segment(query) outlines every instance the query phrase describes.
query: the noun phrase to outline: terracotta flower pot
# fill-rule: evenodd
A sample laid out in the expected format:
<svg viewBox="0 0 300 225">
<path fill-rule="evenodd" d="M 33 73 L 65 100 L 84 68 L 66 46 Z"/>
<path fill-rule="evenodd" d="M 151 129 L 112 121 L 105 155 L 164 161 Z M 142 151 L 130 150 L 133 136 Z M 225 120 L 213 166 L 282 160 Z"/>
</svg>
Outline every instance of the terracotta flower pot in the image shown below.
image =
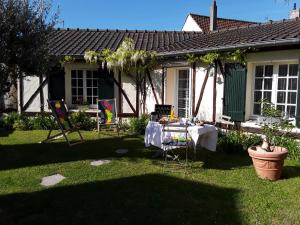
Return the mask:
<svg viewBox="0 0 300 225">
<path fill-rule="evenodd" d="M 288 152 L 286 148 L 280 147 L 277 146 L 273 147 L 273 152 L 261 152 L 257 151 L 257 146 L 253 146 L 248 149 L 249 156 L 251 157 L 257 174 L 260 178 L 274 181 L 279 179 L 281 176 L 284 163 L 284 160 L 287 156 Z"/>
</svg>

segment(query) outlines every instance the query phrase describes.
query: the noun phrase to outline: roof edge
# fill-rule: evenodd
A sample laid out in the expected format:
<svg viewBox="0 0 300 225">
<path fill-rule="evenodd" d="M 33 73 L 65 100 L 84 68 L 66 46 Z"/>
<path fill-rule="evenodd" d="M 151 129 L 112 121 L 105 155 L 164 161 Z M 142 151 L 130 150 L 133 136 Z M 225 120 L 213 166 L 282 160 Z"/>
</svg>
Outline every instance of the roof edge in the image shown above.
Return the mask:
<svg viewBox="0 0 300 225">
<path fill-rule="evenodd" d="M 268 41 L 259 42 L 247 43 L 243 43 L 236 45 L 231 45 L 220 47 L 207 48 L 199 49 L 194 49 L 177 51 L 165 52 L 161 52 L 157 54 L 159 57 L 170 56 L 178 56 L 186 54 L 203 54 L 208 52 L 221 51 L 229 51 L 234 50 L 238 48 L 248 48 L 253 47 L 260 48 L 276 46 L 276 47 L 290 45 L 295 45 L 300 44 L 300 38 L 293 38 L 291 39 L 278 40 Z"/>
</svg>

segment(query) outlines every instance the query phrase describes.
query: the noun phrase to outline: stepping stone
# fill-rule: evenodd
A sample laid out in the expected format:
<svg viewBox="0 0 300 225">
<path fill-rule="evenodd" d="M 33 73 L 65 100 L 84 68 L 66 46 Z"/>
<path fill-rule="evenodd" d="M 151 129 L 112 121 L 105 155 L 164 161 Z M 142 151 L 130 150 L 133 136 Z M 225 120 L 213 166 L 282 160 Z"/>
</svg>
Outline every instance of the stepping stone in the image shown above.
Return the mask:
<svg viewBox="0 0 300 225">
<path fill-rule="evenodd" d="M 95 166 L 100 166 L 106 164 L 108 164 L 112 161 L 110 160 L 96 160 L 98 161 L 94 161 L 90 163 L 90 165 Z"/>
<path fill-rule="evenodd" d="M 115 151 L 117 154 L 122 155 L 126 155 L 124 154 L 128 153 L 128 149 L 119 149 Z"/>
<path fill-rule="evenodd" d="M 59 174 L 54 175 L 45 177 L 42 178 L 42 180 L 41 185 L 46 187 L 53 186 L 61 182 L 61 181 L 65 179 L 65 177 Z"/>
</svg>

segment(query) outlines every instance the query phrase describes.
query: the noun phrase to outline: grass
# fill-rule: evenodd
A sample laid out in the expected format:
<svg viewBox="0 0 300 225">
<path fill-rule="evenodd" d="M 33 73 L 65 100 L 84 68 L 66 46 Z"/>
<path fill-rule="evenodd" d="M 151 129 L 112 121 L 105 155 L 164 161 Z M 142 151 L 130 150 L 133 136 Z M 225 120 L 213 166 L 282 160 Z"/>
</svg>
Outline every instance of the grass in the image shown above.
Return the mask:
<svg viewBox="0 0 300 225">
<path fill-rule="evenodd" d="M 118 137 L 108 133 L 100 136 L 93 132 L 82 132 L 87 142 L 81 145 L 69 148 L 61 141 L 50 144 L 38 144 L 46 137 L 47 131 L 30 131 L 26 132 L 16 131 L 11 133 L 0 132 L 0 224 L 8 225 L 99 224 L 177 224 L 223 224 L 281 224 L 299 224 L 300 218 L 300 197 L 299 193 L 300 179 L 300 162 L 287 161 L 284 170 L 283 179 L 276 182 L 263 181 L 257 178 L 249 157 L 245 154 L 237 154 L 231 155 L 207 152 L 203 150 L 198 151 L 197 160 L 189 170 L 187 174 L 182 171 L 170 172 L 164 170 L 160 159 L 152 160 L 153 149 L 146 149 L 143 144 L 143 137 L 126 135 Z M 46 188 L 40 186 L 41 177 L 58 173 L 68 178 L 54 187 Z M 112 163 L 98 167 L 89 166 L 92 160 L 107 158 L 112 159 Z M 124 157 L 119 157 L 113 152 L 119 148 L 129 148 L 129 154 Z"/>
</svg>

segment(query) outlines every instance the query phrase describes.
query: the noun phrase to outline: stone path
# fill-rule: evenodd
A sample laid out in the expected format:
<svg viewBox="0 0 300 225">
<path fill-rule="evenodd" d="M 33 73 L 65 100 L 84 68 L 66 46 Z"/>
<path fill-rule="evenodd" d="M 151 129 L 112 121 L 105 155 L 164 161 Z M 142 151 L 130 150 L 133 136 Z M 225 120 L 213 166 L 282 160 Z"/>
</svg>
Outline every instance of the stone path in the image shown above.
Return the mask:
<svg viewBox="0 0 300 225">
<path fill-rule="evenodd" d="M 98 161 L 94 161 L 90 163 L 90 165 L 95 166 L 100 166 L 106 164 L 108 164 L 112 161 L 110 160 L 96 160 Z"/>
<path fill-rule="evenodd" d="M 65 179 L 65 177 L 59 174 L 55 174 L 55 175 L 44 177 L 42 179 L 41 185 L 46 187 L 53 186 L 59 183 L 63 180 Z"/>
<path fill-rule="evenodd" d="M 120 155 L 126 155 L 124 154 L 128 153 L 128 149 L 119 149 L 114 152 Z"/>
</svg>

